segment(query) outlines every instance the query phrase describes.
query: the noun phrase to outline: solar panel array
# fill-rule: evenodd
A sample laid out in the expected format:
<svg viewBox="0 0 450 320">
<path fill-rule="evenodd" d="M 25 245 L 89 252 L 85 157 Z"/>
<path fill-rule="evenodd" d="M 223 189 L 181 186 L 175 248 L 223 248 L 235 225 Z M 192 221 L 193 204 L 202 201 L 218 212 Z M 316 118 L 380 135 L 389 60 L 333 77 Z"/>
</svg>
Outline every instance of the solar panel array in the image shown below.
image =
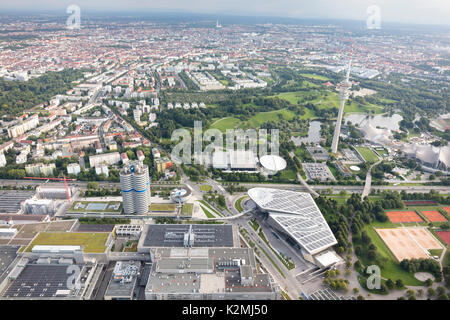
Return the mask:
<svg viewBox="0 0 450 320">
<path fill-rule="evenodd" d="M 67 283 L 67 279 L 71 275 L 67 273 L 67 265 L 46 265 L 28 264 L 18 277 L 7 289 L 3 296 L 13 298 L 44 298 L 55 297 L 58 290 L 68 290 Z"/>
<path fill-rule="evenodd" d="M 322 214 L 312 198 L 310 194 L 285 190 L 262 188 L 256 188 L 260 194 L 256 196 L 259 199 L 252 199 L 261 207 L 269 212 L 271 217 L 289 234 L 303 247 L 310 252 L 317 251 L 331 246 L 337 243 L 335 238 Z"/>
<path fill-rule="evenodd" d="M 17 256 L 17 251 L 19 250 L 20 246 L 0 246 L 0 278 L 14 260 Z"/>
</svg>

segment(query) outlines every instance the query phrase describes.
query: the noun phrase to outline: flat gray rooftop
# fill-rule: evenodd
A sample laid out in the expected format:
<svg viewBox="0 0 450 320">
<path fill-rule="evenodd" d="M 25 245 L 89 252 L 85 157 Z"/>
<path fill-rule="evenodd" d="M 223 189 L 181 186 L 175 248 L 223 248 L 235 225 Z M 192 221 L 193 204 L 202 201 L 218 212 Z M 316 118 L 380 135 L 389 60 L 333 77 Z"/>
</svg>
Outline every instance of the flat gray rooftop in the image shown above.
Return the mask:
<svg viewBox="0 0 450 320">
<path fill-rule="evenodd" d="M 17 256 L 17 251 L 19 250 L 20 246 L 0 246 L 0 282 L 3 278 L 3 274 L 14 260 Z"/>
<path fill-rule="evenodd" d="M 145 238 L 143 242 L 143 247 L 183 247 L 184 234 L 188 232 L 190 225 L 186 224 L 156 224 L 146 226 L 146 229 L 143 234 Z M 211 225 L 193 224 L 192 229 L 195 236 L 194 247 L 233 247 L 233 230 L 231 225 Z"/>
<path fill-rule="evenodd" d="M 0 213 L 17 213 L 21 208 L 21 203 L 26 200 L 32 197 L 36 193 L 33 191 L 11 190 L 0 190 Z"/>
<path fill-rule="evenodd" d="M 156 293 L 190 293 L 199 292 L 200 286 L 200 274 L 167 274 L 157 273 L 150 276 L 146 289 L 147 292 Z"/>
<path fill-rule="evenodd" d="M 112 298 L 117 297 L 122 297 L 133 296 L 133 292 L 137 281 L 137 277 L 134 277 L 131 282 L 126 282 L 122 283 L 118 281 L 114 281 L 112 275 L 109 284 L 105 293 L 105 296 L 112 297 Z"/>
</svg>

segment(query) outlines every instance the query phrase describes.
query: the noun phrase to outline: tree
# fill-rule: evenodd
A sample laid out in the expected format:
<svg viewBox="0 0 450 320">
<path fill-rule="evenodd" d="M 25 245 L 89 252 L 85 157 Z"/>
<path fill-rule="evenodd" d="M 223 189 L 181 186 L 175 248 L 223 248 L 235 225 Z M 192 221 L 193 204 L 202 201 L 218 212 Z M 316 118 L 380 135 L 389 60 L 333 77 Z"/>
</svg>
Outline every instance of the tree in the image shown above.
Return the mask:
<svg viewBox="0 0 450 320">
<path fill-rule="evenodd" d="M 397 279 L 399 280 L 396 280 L 395 284 L 397 288 L 403 288 L 404 286 L 404 284 L 402 280 L 401 279 Z"/>
<path fill-rule="evenodd" d="M 93 182 L 88 182 L 87 185 L 87 189 L 98 189 L 99 185 L 99 183 L 97 182 L 91 181 Z"/>
<path fill-rule="evenodd" d="M 425 282 L 425 285 L 429 287 L 430 286 L 433 284 L 433 280 L 429 278 L 429 280 L 428 278 Z"/>
<path fill-rule="evenodd" d="M 444 287 L 440 286 L 438 287 L 437 288 L 437 293 L 439 296 L 445 294 L 446 291 Z"/>
<path fill-rule="evenodd" d="M 387 281 L 386 279 L 386 285 L 389 289 L 393 289 L 395 286 L 395 284 L 393 280 L 392 279 L 388 279 Z"/>
<path fill-rule="evenodd" d="M 436 293 L 434 289 L 430 287 L 430 288 L 427 289 L 427 295 L 430 297 L 434 296 Z"/>
</svg>

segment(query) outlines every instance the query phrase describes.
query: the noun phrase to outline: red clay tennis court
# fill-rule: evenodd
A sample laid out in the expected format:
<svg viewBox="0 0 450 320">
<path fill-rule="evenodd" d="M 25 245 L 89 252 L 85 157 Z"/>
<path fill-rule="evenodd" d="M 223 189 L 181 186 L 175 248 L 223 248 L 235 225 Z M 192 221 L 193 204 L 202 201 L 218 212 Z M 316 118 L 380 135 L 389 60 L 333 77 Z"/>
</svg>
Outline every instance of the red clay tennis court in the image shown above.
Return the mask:
<svg viewBox="0 0 450 320">
<path fill-rule="evenodd" d="M 435 210 L 431 210 L 433 211 L 421 211 L 421 212 L 429 221 L 434 222 L 446 222 L 447 220 L 441 213 Z"/>
<path fill-rule="evenodd" d="M 444 210 L 449 214 L 450 214 L 450 207 L 443 207 Z"/>
<path fill-rule="evenodd" d="M 449 245 L 450 243 L 450 231 L 436 231 L 436 233 L 445 243 Z"/>
<path fill-rule="evenodd" d="M 423 222 L 423 221 L 417 213 L 413 211 L 387 211 L 386 213 L 389 219 L 392 223 L 406 223 Z"/>
</svg>

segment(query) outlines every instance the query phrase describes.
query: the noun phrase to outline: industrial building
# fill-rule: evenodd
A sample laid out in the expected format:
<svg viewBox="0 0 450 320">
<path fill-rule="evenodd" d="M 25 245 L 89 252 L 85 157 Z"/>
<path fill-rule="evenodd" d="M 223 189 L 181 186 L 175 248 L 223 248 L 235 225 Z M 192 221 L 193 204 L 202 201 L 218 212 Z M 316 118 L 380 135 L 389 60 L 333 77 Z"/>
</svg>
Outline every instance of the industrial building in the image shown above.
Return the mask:
<svg viewBox="0 0 450 320">
<path fill-rule="evenodd" d="M 23 212 L 26 214 L 52 215 L 55 213 L 56 209 L 54 201 L 50 199 L 36 199 L 32 198 L 34 199 L 27 199 L 23 204 Z"/>
<path fill-rule="evenodd" d="M 147 253 L 152 247 L 233 247 L 239 244 L 236 234 L 236 230 L 234 230 L 232 225 L 190 224 L 153 224 L 145 226 L 138 244 L 138 253 Z"/>
<path fill-rule="evenodd" d="M 39 199 L 67 199 L 67 196 L 72 197 L 73 192 L 71 187 L 67 187 L 67 189 L 63 187 L 41 186 L 40 186 L 36 188 L 36 193 Z M 67 194 L 68 191 L 68 196 Z"/>
<path fill-rule="evenodd" d="M 18 230 L 15 228 L 0 228 L 0 238 L 12 238 L 17 234 Z"/>
<path fill-rule="evenodd" d="M 35 259 L 23 258 L 16 264 L 14 268 L 3 281 L 1 285 L 4 288 L 2 294 L 2 299 L 39 300 L 57 300 L 61 299 L 78 300 L 90 297 L 86 295 L 88 288 L 91 284 L 92 277 L 96 269 L 95 265 L 77 264 L 72 259 L 60 258 L 48 258 L 42 257 Z"/>
<path fill-rule="evenodd" d="M 17 214 L 22 210 L 22 203 L 26 200 L 31 198 L 35 195 L 33 191 L 4 190 L 0 190 L 0 213 Z"/>
<path fill-rule="evenodd" d="M 137 279 L 141 265 L 141 261 L 117 261 L 113 271 L 106 291 L 104 295 L 104 300 L 132 300 L 134 295 Z"/>
<path fill-rule="evenodd" d="M 312 197 L 309 193 L 299 192 L 269 188 L 253 188 L 248 191 L 248 195 L 253 200 L 260 211 L 268 215 L 268 223 L 288 239 L 302 254 L 306 260 L 317 265 L 322 268 L 327 268 L 343 261 L 332 248 L 337 242 L 334 235 Z"/>
<path fill-rule="evenodd" d="M 143 225 L 136 225 L 127 224 L 123 225 L 116 225 L 115 228 L 115 232 L 116 236 L 127 237 L 132 237 L 139 238 L 141 234 L 143 229 Z"/>
<path fill-rule="evenodd" d="M 147 214 L 149 210 L 151 193 L 150 190 L 150 180 L 148 166 L 138 161 L 130 161 L 122 168 L 119 174 L 123 200 L 123 210 L 125 214 Z"/>
<path fill-rule="evenodd" d="M 258 273 L 253 250 L 249 248 L 160 248 L 151 250 L 152 262 L 152 267 L 145 290 L 145 300 L 226 300 L 230 299 L 243 300 L 275 300 L 280 299 L 280 290 L 268 274 Z"/>
</svg>

